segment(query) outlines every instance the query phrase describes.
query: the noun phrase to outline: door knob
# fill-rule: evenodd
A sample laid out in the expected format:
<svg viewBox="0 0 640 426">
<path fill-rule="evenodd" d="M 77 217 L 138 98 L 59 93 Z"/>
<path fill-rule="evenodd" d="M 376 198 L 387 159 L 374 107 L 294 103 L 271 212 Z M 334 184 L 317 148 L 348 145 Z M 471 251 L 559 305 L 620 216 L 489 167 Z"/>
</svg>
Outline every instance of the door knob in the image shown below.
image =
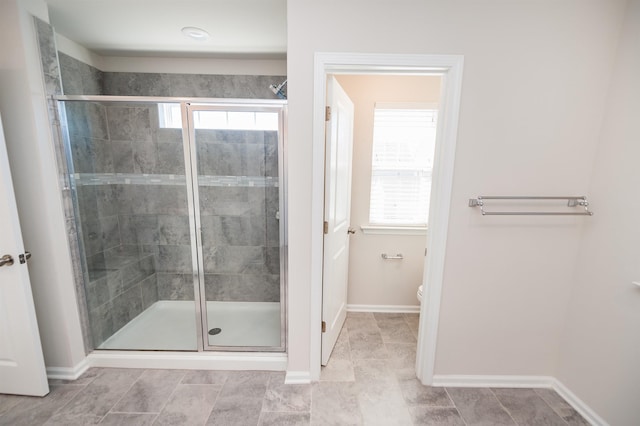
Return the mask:
<svg viewBox="0 0 640 426">
<path fill-rule="evenodd" d="M 8 254 L 0 258 L 0 267 L 5 266 L 10 266 L 14 264 L 14 260 L 12 256 Z"/>
<path fill-rule="evenodd" d="M 347 234 L 355 234 L 356 232 L 356 230 L 354 228 L 350 227 L 349 227 L 347 232 L 349 233 Z"/>
</svg>

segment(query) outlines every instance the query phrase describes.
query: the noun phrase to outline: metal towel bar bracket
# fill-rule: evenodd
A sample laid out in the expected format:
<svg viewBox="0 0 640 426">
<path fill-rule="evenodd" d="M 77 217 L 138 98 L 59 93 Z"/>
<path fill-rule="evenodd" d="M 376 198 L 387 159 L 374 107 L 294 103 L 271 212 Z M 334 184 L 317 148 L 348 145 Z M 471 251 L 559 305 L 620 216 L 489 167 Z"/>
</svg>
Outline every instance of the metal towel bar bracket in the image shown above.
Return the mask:
<svg viewBox="0 0 640 426">
<path fill-rule="evenodd" d="M 589 209 L 589 204 L 585 196 L 552 196 L 548 197 L 540 196 L 479 196 L 474 199 L 469 199 L 469 207 L 480 207 L 481 213 L 483 215 L 539 215 L 588 216 L 594 215 Z M 484 200 L 527 200 L 534 201 L 557 200 L 567 200 L 567 207 L 583 207 L 583 211 L 564 212 L 554 211 L 485 211 Z"/>
<path fill-rule="evenodd" d="M 403 255 L 400 253 L 399 253 L 394 256 L 390 256 L 386 253 L 382 253 L 381 255 L 382 259 L 389 260 L 401 260 L 403 259 Z"/>
</svg>

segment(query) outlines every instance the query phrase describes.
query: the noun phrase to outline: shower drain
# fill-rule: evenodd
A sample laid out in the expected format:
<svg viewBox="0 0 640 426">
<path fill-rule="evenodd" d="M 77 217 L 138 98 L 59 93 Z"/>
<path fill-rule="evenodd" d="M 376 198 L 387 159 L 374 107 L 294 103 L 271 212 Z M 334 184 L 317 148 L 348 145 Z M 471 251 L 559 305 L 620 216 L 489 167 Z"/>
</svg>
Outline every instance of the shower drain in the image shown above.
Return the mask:
<svg viewBox="0 0 640 426">
<path fill-rule="evenodd" d="M 214 335 L 220 334 L 222 330 L 220 329 L 222 328 L 213 328 L 209 330 L 208 334 L 213 336 Z"/>
</svg>

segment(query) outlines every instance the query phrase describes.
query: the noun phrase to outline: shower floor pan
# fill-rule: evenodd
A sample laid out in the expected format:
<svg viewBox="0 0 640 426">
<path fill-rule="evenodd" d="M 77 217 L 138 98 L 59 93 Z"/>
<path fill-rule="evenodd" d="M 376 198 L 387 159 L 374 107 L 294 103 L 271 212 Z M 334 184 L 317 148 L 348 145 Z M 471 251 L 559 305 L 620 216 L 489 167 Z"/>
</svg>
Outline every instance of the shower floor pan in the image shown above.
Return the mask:
<svg viewBox="0 0 640 426">
<path fill-rule="evenodd" d="M 128 323 L 96 349 L 139 350 L 197 350 L 195 302 L 191 301 L 158 301 Z M 216 335 L 207 335 L 210 345 L 219 346 L 280 346 L 280 304 L 276 302 L 214 302 L 207 302 L 208 329 L 220 328 L 221 332 Z"/>
</svg>

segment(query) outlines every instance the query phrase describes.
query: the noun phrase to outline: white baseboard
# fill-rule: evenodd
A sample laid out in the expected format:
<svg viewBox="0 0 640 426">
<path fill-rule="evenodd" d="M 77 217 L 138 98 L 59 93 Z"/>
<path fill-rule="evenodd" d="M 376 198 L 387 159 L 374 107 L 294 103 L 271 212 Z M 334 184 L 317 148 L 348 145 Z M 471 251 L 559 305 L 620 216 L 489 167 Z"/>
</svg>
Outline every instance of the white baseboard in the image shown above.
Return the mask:
<svg viewBox="0 0 640 426">
<path fill-rule="evenodd" d="M 287 355 L 282 353 L 262 353 L 258 354 L 240 353 L 202 353 L 164 352 L 160 353 L 150 352 L 137 353 L 133 352 L 101 351 L 94 351 L 87 357 L 89 365 L 93 367 L 127 368 L 176 369 L 205 370 L 250 370 L 285 371 L 287 364 Z"/>
<path fill-rule="evenodd" d="M 608 423 L 605 421 L 583 401 L 579 398 L 561 382 L 555 378 L 550 376 L 511 376 L 489 375 L 434 375 L 433 380 L 433 386 L 444 387 L 486 387 L 527 388 L 549 388 L 554 390 L 563 398 L 586 420 L 591 424 L 597 426 L 608 426 Z"/>
<path fill-rule="evenodd" d="M 609 426 L 607 422 L 603 419 L 583 401 L 579 398 L 561 382 L 554 378 L 553 389 L 562 397 L 579 413 L 591 424 L 597 426 Z"/>
<path fill-rule="evenodd" d="M 434 375 L 433 380 L 433 386 L 450 387 L 498 387 L 521 388 L 552 388 L 555 381 L 554 377 L 546 376 L 528 376 L 494 375 Z"/>
<path fill-rule="evenodd" d="M 285 378 L 285 384 L 307 384 L 311 383 L 311 376 L 309 371 L 287 371 Z"/>
<path fill-rule="evenodd" d="M 347 312 L 365 312 L 388 313 L 420 313 L 420 305 L 370 305 L 348 304 L 347 307 Z"/>
<path fill-rule="evenodd" d="M 75 380 L 79 378 L 90 366 L 86 358 L 79 363 L 73 367 L 46 367 L 47 377 L 50 379 Z"/>
</svg>

